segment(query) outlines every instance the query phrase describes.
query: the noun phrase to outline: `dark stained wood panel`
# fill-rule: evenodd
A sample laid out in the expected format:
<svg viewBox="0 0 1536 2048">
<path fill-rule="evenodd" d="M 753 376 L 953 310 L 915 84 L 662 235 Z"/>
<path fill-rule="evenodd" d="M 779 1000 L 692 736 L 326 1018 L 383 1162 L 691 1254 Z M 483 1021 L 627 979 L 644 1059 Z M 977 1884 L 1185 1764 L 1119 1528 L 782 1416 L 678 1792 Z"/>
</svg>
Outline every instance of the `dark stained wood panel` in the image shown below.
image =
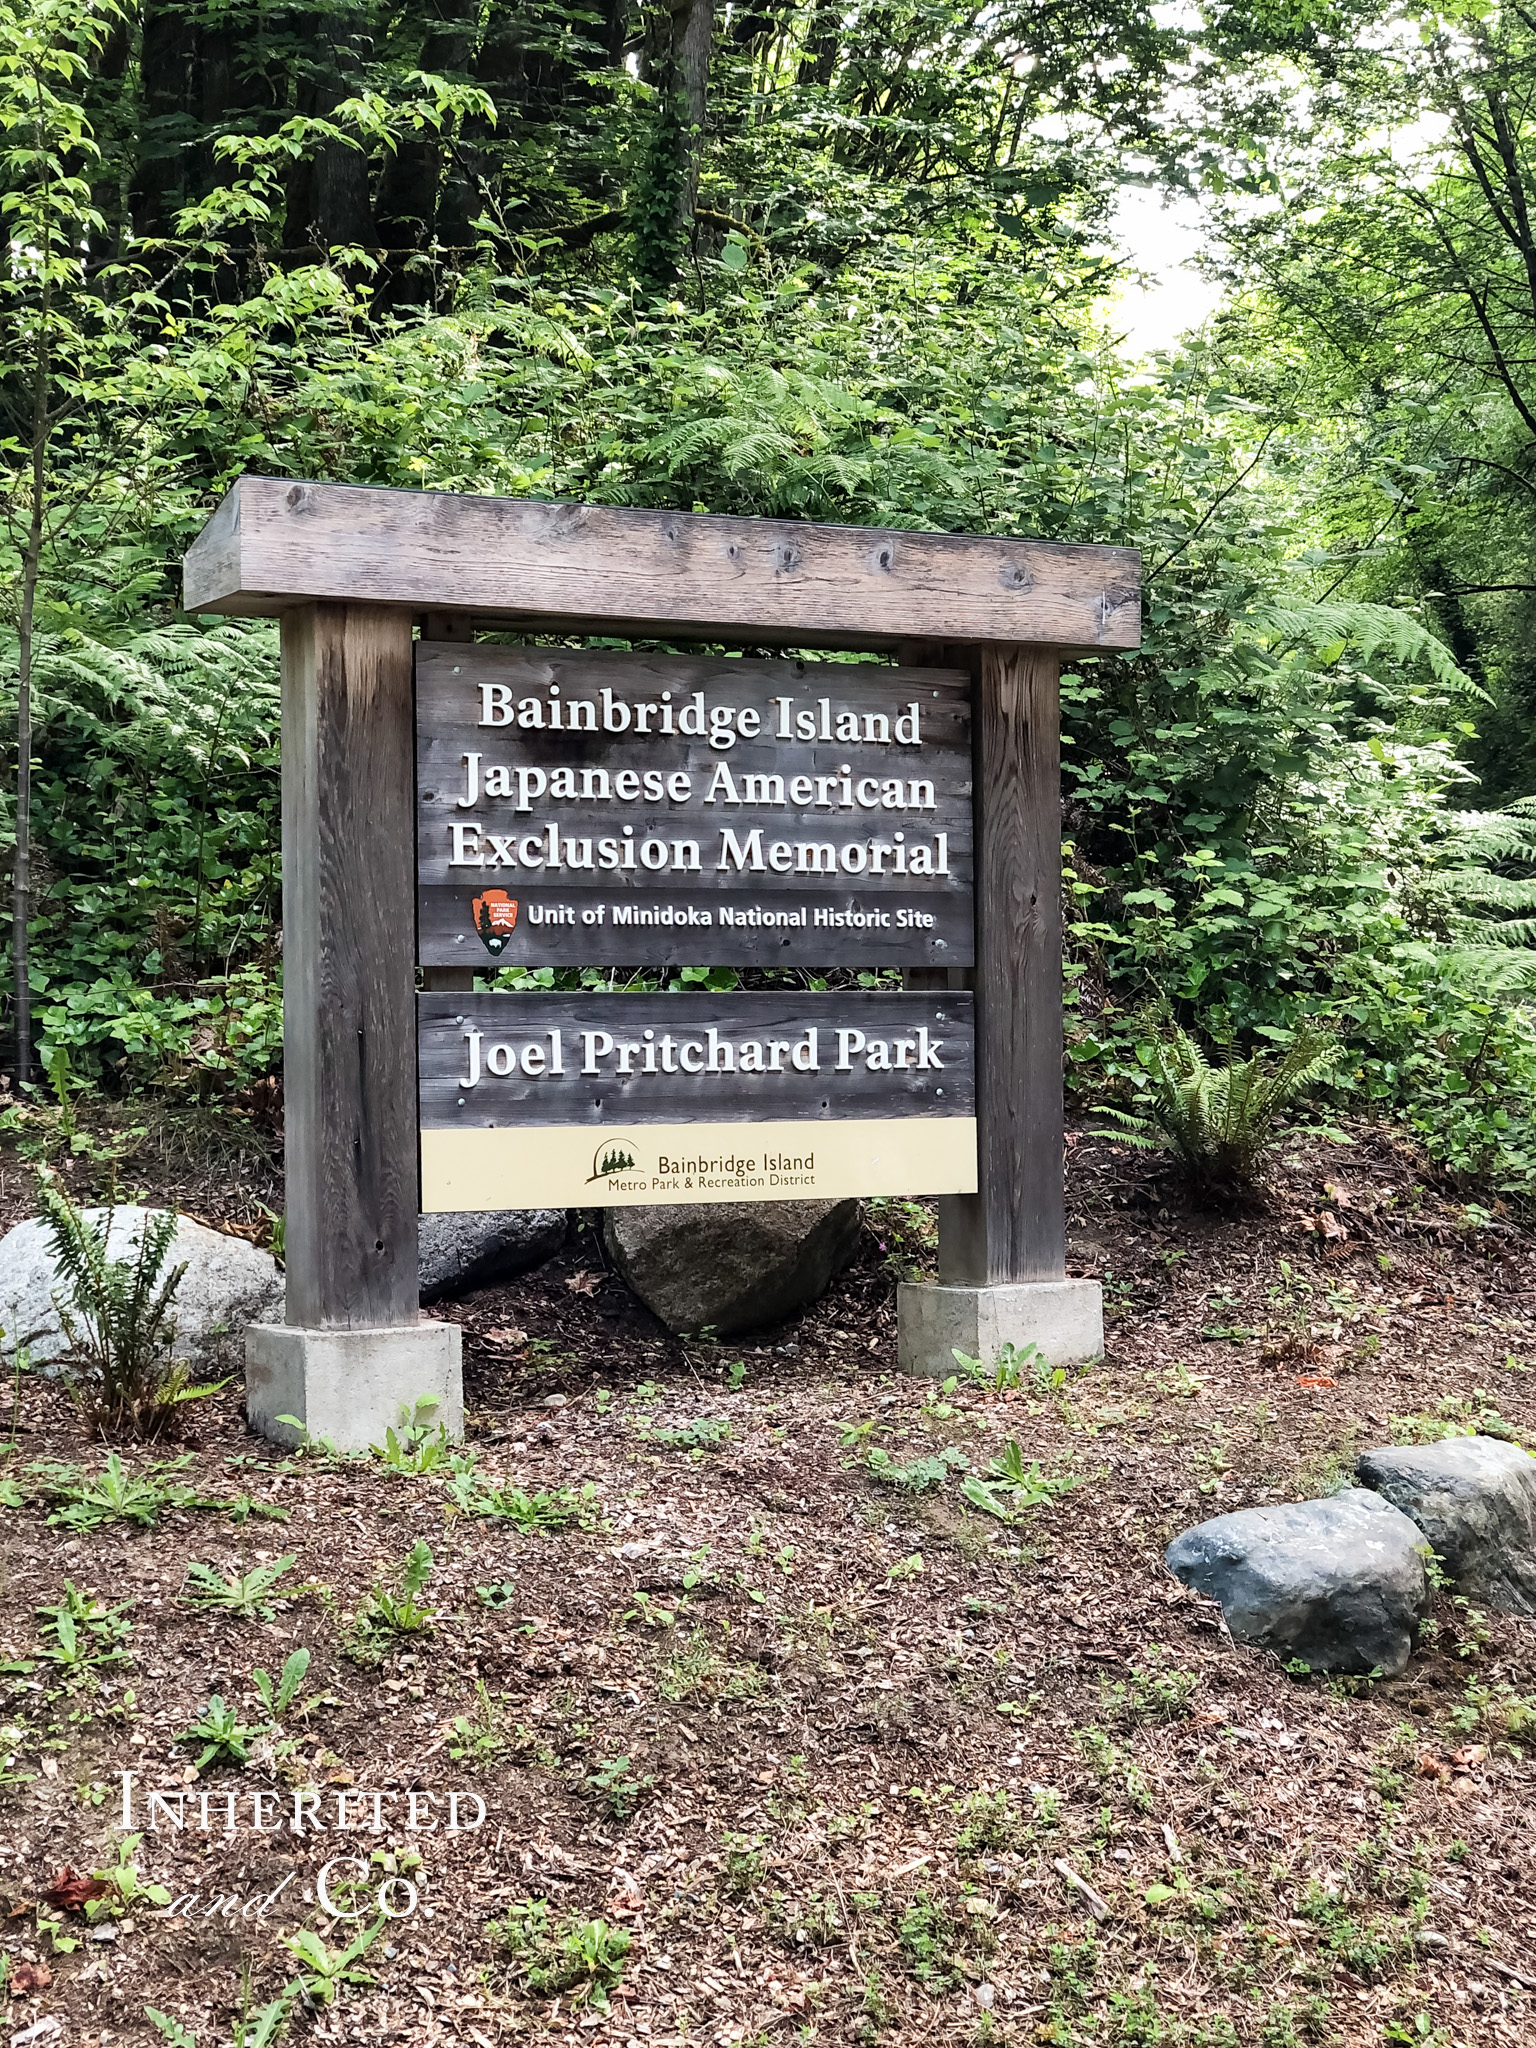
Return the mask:
<svg viewBox="0 0 1536 2048">
<path fill-rule="evenodd" d="M 409 620 L 397 611 L 321 604 L 285 615 L 282 648 L 285 1100 L 287 1322 L 306 1327 L 374 1327 L 413 1322 L 418 1313 L 414 975 L 410 906 L 412 879 L 412 661 Z"/>
<path fill-rule="evenodd" d="M 424 1129 L 626 1125 L 911 1117 L 969 1117 L 975 1114 L 972 1001 L 968 995 L 921 997 L 880 993 L 612 995 L 596 992 L 580 996 L 506 993 L 459 997 L 436 993 L 418 995 L 420 1119 Z M 741 1047 L 751 1040 L 780 1071 L 743 1072 Z M 610 1051 L 592 1046 L 592 1073 L 584 1073 L 584 1033 L 599 1032 L 615 1041 Z M 507 1047 L 516 1064 L 504 1075 L 487 1071 L 493 1047 Z M 796 1067 L 793 1054 L 814 1030 L 817 1066 Z M 838 1071 L 839 1032 L 861 1035 L 863 1050 L 849 1042 L 847 1071 Z M 716 1057 L 717 1071 L 684 1072 L 683 1047 L 696 1064 Z M 469 1087 L 471 1030 L 481 1033 L 474 1054 L 480 1078 Z M 872 1068 L 867 1054 L 878 1040 L 891 1064 Z M 562 1073 L 551 1072 L 557 1032 Z M 657 1072 L 644 1072 L 647 1047 L 653 1050 Z M 726 1044 L 732 1048 L 734 1067 L 724 1068 Z M 661 1071 L 669 1055 L 675 1072 Z"/>
<path fill-rule="evenodd" d="M 1060 1279 L 1065 1273 L 1061 968 L 1059 663 L 1048 650 L 991 647 L 981 650 L 975 708 L 977 773 L 977 964 L 973 974 L 977 1043 L 979 1192 L 941 1201 L 939 1279 L 946 1284 L 985 1285 Z"/>
<path fill-rule="evenodd" d="M 1033 643 L 1080 650 L 1130 649 L 1140 637 L 1140 558 L 1137 550 L 984 536 L 925 533 L 278 480 L 251 476 L 238 481 L 184 560 L 187 609 L 267 616 L 303 599 L 321 599 L 475 615 L 487 621 L 536 620 L 541 627 L 663 635 L 744 635 L 762 643 L 891 645 L 910 636 Z"/>
<path fill-rule="evenodd" d="M 418 958 L 430 967 L 588 965 L 595 961 L 796 966 L 969 963 L 973 953 L 970 677 L 963 672 L 853 663 L 639 656 L 421 642 L 416 652 Z M 560 728 L 484 720 L 561 718 Z"/>
</svg>

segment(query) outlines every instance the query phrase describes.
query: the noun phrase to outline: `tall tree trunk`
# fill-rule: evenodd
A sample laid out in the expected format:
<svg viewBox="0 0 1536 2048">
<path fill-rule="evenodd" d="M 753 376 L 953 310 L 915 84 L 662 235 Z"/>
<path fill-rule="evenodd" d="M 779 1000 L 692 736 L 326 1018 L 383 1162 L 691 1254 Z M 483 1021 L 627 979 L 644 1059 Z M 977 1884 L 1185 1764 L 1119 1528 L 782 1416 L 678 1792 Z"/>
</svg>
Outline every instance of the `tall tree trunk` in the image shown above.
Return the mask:
<svg viewBox="0 0 1536 2048">
<path fill-rule="evenodd" d="M 675 74 L 685 122 L 681 137 L 682 156 L 678 192 L 677 230 L 679 243 L 692 240 L 696 215 L 698 184 L 705 122 L 714 21 L 712 0 L 685 0 L 673 10 Z"/>
<path fill-rule="evenodd" d="M 12 898 L 13 999 L 14 1009 L 14 1077 L 18 1095 L 30 1080 L 32 1063 L 32 1027 L 28 935 L 31 900 L 30 861 L 33 644 L 36 593 L 40 575 L 45 500 L 50 376 L 49 323 L 52 311 L 50 265 L 44 260 L 38 330 L 33 366 L 29 518 L 23 561 L 18 637 L 17 773 Z"/>
<path fill-rule="evenodd" d="M 191 131 L 196 32 L 185 8 L 175 1 L 153 0 L 144 17 L 140 58 L 142 105 L 137 151 L 138 167 L 133 207 L 136 230 L 141 237 L 173 236 L 176 214 L 187 198 L 186 142 Z"/>
<path fill-rule="evenodd" d="M 348 142 L 323 141 L 295 164 L 287 180 L 285 242 L 301 262 L 312 252 L 348 245 L 373 246 L 376 238 L 370 194 L 370 173 L 367 151 Z M 331 14 L 310 14 L 299 19 L 310 26 L 305 45 L 312 54 L 305 61 L 297 95 L 299 111 L 324 119 L 356 91 L 373 44 L 367 21 L 360 7 Z"/>
<path fill-rule="evenodd" d="M 383 170 L 377 204 L 377 232 L 386 252 L 378 300 L 381 310 L 433 305 L 437 297 L 434 266 L 426 254 L 438 236 L 438 217 L 447 141 L 438 131 L 429 130 L 403 139 Z M 471 54 L 476 15 L 463 8 L 451 11 L 448 17 L 427 37 L 421 52 L 421 69 L 431 74 L 455 77 L 465 74 Z"/>
<path fill-rule="evenodd" d="M 827 87 L 831 83 L 839 52 L 839 35 L 842 9 L 830 0 L 820 0 L 814 11 L 802 45 L 796 81 L 799 86 Z"/>
</svg>

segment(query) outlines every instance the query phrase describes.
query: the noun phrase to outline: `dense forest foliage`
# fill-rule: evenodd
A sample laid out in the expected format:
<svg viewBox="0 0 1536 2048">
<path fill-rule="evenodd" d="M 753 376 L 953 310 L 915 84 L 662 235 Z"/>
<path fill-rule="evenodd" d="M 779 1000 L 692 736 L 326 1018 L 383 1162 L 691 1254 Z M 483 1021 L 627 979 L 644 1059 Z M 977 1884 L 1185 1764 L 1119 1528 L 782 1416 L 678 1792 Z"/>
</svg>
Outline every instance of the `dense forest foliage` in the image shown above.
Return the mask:
<svg viewBox="0 0 1536 2048">
<path fill-rule="evenodd" d="M 12 748 L 6 819 L 17 940 L 40 1066 L 111 1091 L 146 1087 L 236 1100 L 276 1067 L 280 1045 L 276 664 L 272 630 L 180 616 L 177 558 L 235 474 L 267 474 L 1127 543 L 1145 551 L 1148 633 L 1139 656 L 1082 662 L 1066 681 L 1072 1087 L 1086 1104 L 1129 1090 L 1159 1007 L 1220 1042 L 1284 1042 L 1305 1016 L 1334 1027 L 1336 1105 L 1400 1116 L 1465 1184 L 1516 1197 L 1536 1191 L 1536 883 L 1536 357 L 1536 14 L 1511 9 L 1275 0 L 1173 11 L 1132 0 L 842 0 L 372 4 L 370 0 L 0 0 L 5 605 L 0 667 Z M 1199 202 L 1224 303 L 1199 334 L 1148 362 L 1121 344 L 1111 293 L 1136 259 L 1114 242 L 1115 194 L 1128 179 Z"/>
</svg>

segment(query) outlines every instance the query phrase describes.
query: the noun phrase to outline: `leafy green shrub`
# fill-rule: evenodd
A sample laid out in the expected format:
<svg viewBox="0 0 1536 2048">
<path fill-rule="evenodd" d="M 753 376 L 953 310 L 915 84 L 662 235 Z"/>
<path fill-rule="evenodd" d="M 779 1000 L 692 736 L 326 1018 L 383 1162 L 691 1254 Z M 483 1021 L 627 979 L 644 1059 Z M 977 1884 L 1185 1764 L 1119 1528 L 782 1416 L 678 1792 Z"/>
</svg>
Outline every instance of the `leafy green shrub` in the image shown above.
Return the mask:
<svg viewBox="0 0 1536 2048">
<path fill-rule="evenodd" d="M 190 1561 L 181 1599 L 188 1606 L 198 1610 L 271 1621 L 274 1611 L 269 1598 L 277 1581 L 291 1569 L 296 1560 L 291 1554 L 275 1561 L 259 1564 L 247 1572 L 237 1572 L 227 1575 L 199 1560 Z"/>
<path fill-rule="evenodd" d="M 153 1528 L 165 1511 L 213 1508 L 221 1504 L 172 1477 L 192 1462 L 191 1454 L 159 1463 L 140 1473 L 127 1469 L 116 1451 L 110 1453 L 100 1474 L 84 1474 L 79 1467 L 58 1463 L 41 1463 L 28 1468 L 43 1478 L 48 1496 L 56 1505 L 47 1518 L 49 1526 L 61 1526 L 81 1534 L 120 1522 L 142 1529 Z"/>
<path fill-rule="evenodd" d="M 573 1914 L 554 1919 L 546 1899 L 533 1898 L 511 1904 L 503 1920 L 491 1928 L 510 1956 L 525 1992 L 532 1997 L 573 1994 L 572 2002 L 603 2012 L 609 2008 L 609 1993 L 619 1985 L 631 1943 L 629 1932 L 600 1920 L 582 1919 Z"/>
<path fill-rule="evenodd" d="M 399 1584 L 393 1586 L 386 1580 L 376 1580 L 343 1635 L 343 1650 L 350 1660 L 368 1669 L 382 1662 L 390 1638 L 431 1632 L 437 1616 L 421 1599 L 434 1565 L 433 1551 L 423 1538 L 417 1540 L 399 1569 Z"/>
<path fill-rule="evenodd" d="M 113 1257 L 108 1248 L 114 1210 L 110 1208 L 88 1221 L 48 1170 L 39 1170 L 37 1186 L 60 1276 L 56 1303 L 66 1338 L 77 1401 L 93 1427 L 151 1438 L 164 1432 L 180 1403 L 216 1392 L 214 1387 L 192 1387 L 186 1366 L 171 1359 L 176 1329 L 171 1309 L 186 1268 L 184 1263 L 165 1270 L 178 1223 L 173 1212 L 156 1212 L 145 1219 L 132 1257 Z"/>
<path fill-rule="evenodd" d="M 1330 1066 L 1335 1043 L 1333 1033 L 1302 1025 L 1279 1056 L 1257 1052 L 1239 1061 L 1228 1042 L 1222 1063 L 1212 1066 L 1193 1037 L 1173 1021 L 1150 1046 L 1141 1048 L 1145 1115 L 1105 1106 L 1098 1112 L 1112 1120 L 1108 1136 L 1142 1149 L 1173 1149 L 1196 1187 L 1205 1195 L 1249 1196 L 1258 1185 L 1264 1153 L 1281 1140 L 1275 1118 Z"/>
<path fill-rule="evenodd" d="M 507 1522 L 523 1532 L 556 1532 L 573 1526 L 588 1530 L 601 1525 L 597 1488 L 591 1481 L 578 1488 L 561 1487 L 529 1493 L 509 1483 L 498 1483 L 471 1471 L 456 1473 L 449 1486 L 450 1499 L 463 1512 L 476 1517 Z"/>
</svg>

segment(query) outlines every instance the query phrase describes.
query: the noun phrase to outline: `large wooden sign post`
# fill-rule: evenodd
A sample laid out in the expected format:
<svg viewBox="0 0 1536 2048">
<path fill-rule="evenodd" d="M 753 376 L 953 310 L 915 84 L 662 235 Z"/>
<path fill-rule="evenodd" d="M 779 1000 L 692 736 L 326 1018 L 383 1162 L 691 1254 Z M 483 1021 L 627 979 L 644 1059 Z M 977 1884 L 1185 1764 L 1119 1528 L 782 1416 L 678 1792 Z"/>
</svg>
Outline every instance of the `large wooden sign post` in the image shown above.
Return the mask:
<svg viewBox="0 0 1536 2048">
<path fill-rule="evenodd" d="M 908 1371 L 948 1373 L 954 1347 L 989 1359 L 1007 1341 L 1074 1363 L 1102 1348 L 1100 1290 L 1064 1268 L 1058 666 L 1062 650 L 1128 650 L 1139 643 L 1139 556 L 1126 549 L 721 518 L 244 478 L 226 497 L 184 563 L 187 609 L 282 618 L 287 1318 L 246 1338 L 251 1423 L 281 1441 L 300 1424 L 345 1446 L 367 1446 L 405 1405 L 432 1395 L 452 1428 L 462 1419 L 458 1328 L 418 1315 L 418 1210 L 906 1193 L 940 1196 L 940 1278 L 900 1290 L 899 1356 Z M 473 995 L 476 968 L 604 963 L 902 966 L 906 994 Z M 609 653 L 503 643 L 509 635 L 742 645 L 741 657 Z M 885 652 L 897 665 L 771 657 L 772 648 Z"/>
</svg>

